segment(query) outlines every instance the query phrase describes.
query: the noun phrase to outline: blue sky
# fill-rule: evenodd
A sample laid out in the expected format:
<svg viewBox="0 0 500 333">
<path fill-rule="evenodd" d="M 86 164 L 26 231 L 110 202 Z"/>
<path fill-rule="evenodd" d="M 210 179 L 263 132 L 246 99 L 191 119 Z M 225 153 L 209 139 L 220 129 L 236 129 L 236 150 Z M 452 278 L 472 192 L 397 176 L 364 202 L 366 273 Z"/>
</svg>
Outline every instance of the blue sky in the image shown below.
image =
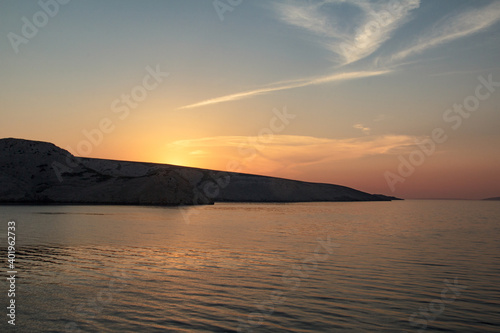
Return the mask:
<svg viewBox="0 0 500 333">
<path fill-rule="evenodd" d="M 480 75 L 500 82 L 500 1 L 426 1 L 412 0 L 390 1 L 167 1 L 61 1 L 25 1 L 3 0 L 0 4 L 0 109 L 2 113 L 1 136 L 49 141 L 78 153 L 77 146 L 86 138 L 83 132 L 98 128 L 99 120 L 109 117 L 115 125 L 85 156 L 153 161 L 224 169 L 227 160 L 246 158 L 233 149 L 237 142 L 253 141 L 273 117 L 272 110 L 285 108 L 297 117 L 281 132 L 273 135 L 274 142 L 260 142 L 258 158 L 246 163 L 242 171 L 307 180 L 339 183 L 373 192 L 391 193 L 384 171 L 396 172 L 400 154 L 410 154 L 417 141 L 430 137 L 433 128 L 450 126 L 443 119 L 444 111 L 473 94 Z M 500 93 L 494 92 L 460 128 L 449 132 L 450 137 L 412 176 L 397 184 L 394 194 L 410 197 L 477 197 L 500 194 L 500 180 L 494 171 L 500 164 L 498 148 L 500 137 L 498 129 Z M 141 83 L 149 67 L 157 66 L 170 74 L 123 120 L 118 119 L 110 104 Z M 35 36 L 25 37 L 22 31 L 27 19 L 33 25 L 37 19 L 42 21 Z M 448 191 L 436 192 L 436 179 L 441 179 Z M 462 178 L 458 186 L 448 170 Z M 45 13 L 42 4 L 46 4 L 52 13 Z"/>
</svg>

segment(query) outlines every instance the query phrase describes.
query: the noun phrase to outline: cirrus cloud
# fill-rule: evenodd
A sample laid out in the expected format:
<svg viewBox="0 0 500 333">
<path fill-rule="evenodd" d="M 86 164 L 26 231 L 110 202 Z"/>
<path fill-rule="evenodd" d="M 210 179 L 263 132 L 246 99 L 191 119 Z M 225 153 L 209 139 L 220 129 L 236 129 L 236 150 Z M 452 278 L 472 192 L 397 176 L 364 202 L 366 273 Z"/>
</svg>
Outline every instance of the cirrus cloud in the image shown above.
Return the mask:
<svg viewBox="0 0 500 333">
<path fill-rule="evenodd" d="M 213 161 L 217 161 L 216 169 L 224 169 L 228 161 L 235 161 L 242 166 L 242 172 L 259 173 L 265 173 L 281 171 L 288 169 L 306 166 L 326 164 L 342 160 L 355 160 L 366 156 L 399 154 L 414 149 L 417 138 L 412 136 L 400 135 L 367 136 L 347 139 L 334 139 L 292 135 L 274 135 L 266 138 L 255 136 L 222 136 L 208 137 L 196 139 L 175 141 L 168 144 L 165 149 L 181 157 L 190 157 L 192 164 L 201 167 L 214 167 Z"/>
<path fill-rule="evenodd" d="M 447 17 L 441 20 L 431 29 L 423 34 L 423 36 L 412 42 L 410 46 L 391 56 L 391 61 L 396 61 L 401 60 L 413 55 L 419 54 L 431 48 L 465 37 L 482 32 L 500 20 L 500 2 L 497 1 L 481 8 L 467 10 Z"/>
</svg>

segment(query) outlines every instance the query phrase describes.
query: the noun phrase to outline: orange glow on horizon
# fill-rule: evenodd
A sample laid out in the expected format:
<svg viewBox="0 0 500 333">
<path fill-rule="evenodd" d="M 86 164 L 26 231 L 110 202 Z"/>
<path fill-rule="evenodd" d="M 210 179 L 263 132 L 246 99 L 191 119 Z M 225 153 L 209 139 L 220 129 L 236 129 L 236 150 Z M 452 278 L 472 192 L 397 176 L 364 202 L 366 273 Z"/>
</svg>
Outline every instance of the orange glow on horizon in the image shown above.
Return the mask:
<svg viewBox="0 0 500 333">
<path fill-rule="evenodd" d="M 405 136 L 364 136 L 348 139 L 333 139 L 288 135 L 275 135 L 265 140 L 255 136 L 219 136 L 199 138 L 190 140 L 162 141 L 153 136 L 142 136 L 125 146 L 121 141 L 111 138 L 101 145 L 96 147 L 89 157 L 166 164 L 222 171 L 239 172 L 305 181 L 335 184 L 351 187 L 365 192 L 392 195 L 404 198 L 459 198 L 478 199 L 497 196 L 500 180 L 496 170 L 500 169 L 499 161 L 490 163 L 483 161 L 478 165 L 479 155 L 486 153 L 478 148 L 465 163 L 459 151 L 442 147 L 426 160 L 422 165 L 417 167 L 414 173 L 396 186 L 396 191 L 392 192 L 384 177 L 386 171 L 397 172 L 399 155 L 406 156 L 415 148 L 415 137 Z"/>
</svg>

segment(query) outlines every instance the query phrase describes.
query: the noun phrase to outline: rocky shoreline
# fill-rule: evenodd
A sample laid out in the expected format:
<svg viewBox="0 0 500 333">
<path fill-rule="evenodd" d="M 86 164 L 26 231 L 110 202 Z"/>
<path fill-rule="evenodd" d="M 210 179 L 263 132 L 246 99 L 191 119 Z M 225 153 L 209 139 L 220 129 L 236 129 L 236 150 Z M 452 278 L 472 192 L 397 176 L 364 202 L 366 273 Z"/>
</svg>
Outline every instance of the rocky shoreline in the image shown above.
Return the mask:
<svg viewBox="0 0 500 333">
<path fill-rule="evenodd" d="M 161 164 L 123 161 L 76 157 L 51 143 L 9 138 L 0 140 L 0 203 L 31 204 L 97 204 L 120 205 L 185 205 L 212 204 L 216 202 L 301 202 L 324 201 L 389 201 L 397 198 L 380 195 L 374 195 L 343 186 L 327 184 L 304 182 L 286 179 L 254 175 Z"/>
</svg>

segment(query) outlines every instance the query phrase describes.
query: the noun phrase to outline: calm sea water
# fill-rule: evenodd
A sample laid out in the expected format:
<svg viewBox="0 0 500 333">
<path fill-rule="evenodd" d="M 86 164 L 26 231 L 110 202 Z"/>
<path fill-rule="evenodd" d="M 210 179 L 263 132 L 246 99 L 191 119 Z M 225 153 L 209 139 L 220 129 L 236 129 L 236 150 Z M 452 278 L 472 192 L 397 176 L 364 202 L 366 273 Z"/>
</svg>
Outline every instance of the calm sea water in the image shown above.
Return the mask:
<svg viewBox="0 0 500 333">
<path fill-rule="evenodd" d="M 219 204 L 204 207 L 180 208 L 101 206 L 0 206 L 0 241 L 2 258 L 6 258 L 7 221 L 16 220 L 16 332 L 424 332 L 500 332 L 500 202 L 462 201 L 403 201 L 396 202 L 264 204 Z M 0 332 L 11 330 L 6 318 L 9 286 L 3 276 L 0 285 L 0 299 L 3 310 Z M 7 262 L 2 259 L 2 271 L 5 277 Z"/>
</svg>

